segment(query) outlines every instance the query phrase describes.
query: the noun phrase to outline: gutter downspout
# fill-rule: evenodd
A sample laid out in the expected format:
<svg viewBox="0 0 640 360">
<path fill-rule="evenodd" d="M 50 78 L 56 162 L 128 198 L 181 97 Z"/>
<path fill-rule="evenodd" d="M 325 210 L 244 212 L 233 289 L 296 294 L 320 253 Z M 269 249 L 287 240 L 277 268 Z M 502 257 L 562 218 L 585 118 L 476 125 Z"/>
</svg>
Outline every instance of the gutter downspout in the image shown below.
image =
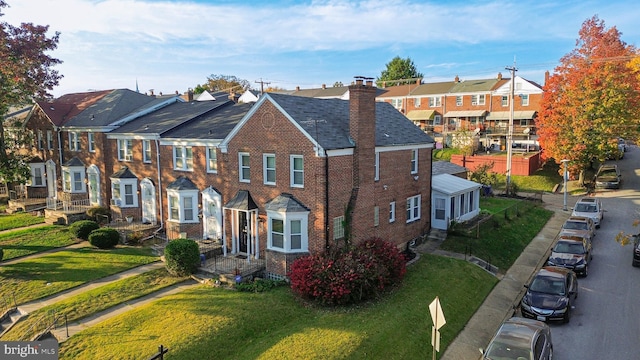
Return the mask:
<svg viewBox="0 0 640 360">
<path fill-rule="evenodd" d="M 325 155 L 325 214 L 324 218 L 325 234 L 325 250 L 328 250 L 330 246 L 329 241 L 329 237 L 330 233 L 329 228 L 329 217 L 328 219 L 329 213 L 329 171 L 328 167 L 329 167 L 328 155 L 325 149 L 324 153 Z"/>
<path fill-rule="evenodd" d="M 62 140 L 61 139 L 61 128 L 56 126 L 53 128 L 55 129 L 57 133 L 58 143 L 58 148 L 60 165 L 61 167 L 63 163 Z"/>
<path fill-rule="evenodd" d="M 157 136 L 154 140 L 155 140 L 157 160 L 157 165 L 158 187 L 159 189 L 157 193 L 158 202 L 160 210 L 160 228 L 158 229 L 158 233 L 164 226 L 164 218 L 163 211 L 162 196 L 162 192 L 161 171 L 160 162 L 159 141 Z"/>
</svg>

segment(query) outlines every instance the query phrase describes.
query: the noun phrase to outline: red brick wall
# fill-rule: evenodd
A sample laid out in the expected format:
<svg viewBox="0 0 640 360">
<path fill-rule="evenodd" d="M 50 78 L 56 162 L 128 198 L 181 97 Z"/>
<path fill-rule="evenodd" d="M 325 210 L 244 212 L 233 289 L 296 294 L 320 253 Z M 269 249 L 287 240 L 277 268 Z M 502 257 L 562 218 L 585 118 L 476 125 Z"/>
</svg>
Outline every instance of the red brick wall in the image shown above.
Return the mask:
<svg viewBox="0 0 640 360">
<path fill-rule="evenodd" d="M 451 160 L 452 163 L 465 167 L 472 171 L 483 164 L 493 162 L 494 164 L 492 171 L 501 174 L 506 174 L 507 161 L 507 157 L 504 153 L 500 155 L 476 155 L 472 156 L 452 155 Z M 512 175 L 522 175 L 526 176 L 531 175 L 542 166 L 542 161 L 539 152 L 534 154 L 529 154 L 525 156 L 519 153 L 513 153 L 512 156 L 511 171 Z"/>
</svg>

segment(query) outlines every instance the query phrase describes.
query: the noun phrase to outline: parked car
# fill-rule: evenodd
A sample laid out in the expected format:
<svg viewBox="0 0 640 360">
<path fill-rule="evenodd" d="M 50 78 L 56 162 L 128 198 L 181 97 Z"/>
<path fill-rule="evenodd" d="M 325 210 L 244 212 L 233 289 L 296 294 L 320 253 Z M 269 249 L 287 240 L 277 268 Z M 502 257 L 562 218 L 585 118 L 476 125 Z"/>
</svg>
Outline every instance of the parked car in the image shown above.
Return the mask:
<svg viewBox="0 0 640 360">
<path fill-rule="evenodd" d="M 562 236 L 557 239 L 546 265 L 553 266 L 557 266 L 567 268 L 585 277 L 588 277 L 588 267 L 592 257 L 592 251 L 591 242 L 586 238 L 574 236 Z"/>
<path fill-rule="evenodd" d="M 535 320 L 518 317 L 514 317 L 505 320 L 493 337 L 485 351 L 481 351 L 483 355 L 481 359 L 486 360 L 512 359 L 516 360 L 520 359 L 535 360 L 551 360 L 553 356 L 553 348 L 550 327 L 543 322 Z"/>
<path fill-rule="evenodd" d="M 578 200 L 575 205 L 572 209 L 572 216 L 588 217 L 592 219 L 596 228 L 599 228 L 604 216 L 604 211 L 601 200 L 597 198 L 591 197 L 586 197 Z"/>
<path fill-rule="evenodd" d="M 638 234 L 633 236 L 634 241 L 633 242 L 633 255 L 632 266 L 636 267 L 640 266 L 640 234 Z"/>
<path fill-rule="evenodd" d="M 527 290 L 521 301 L 521 312 L 523 317 L 529 318 L 541 321 L 558 321 L 569 322 L 572 307 L 574 302 L 578 295 L 578 282 L 577 277 L 574 271 L 566 268 L 554 266 L 545 266 L 536 273 L 529 284 L 525 285 Z"/>
<path fill-rule="evenodd" d="M 587 237 L 591 241 L 595 238 L 595 225 L 592 219 L 588 217 L 580 216 L 570 216 L 565 222 L 562 227 L 560 231 L 559 235 L 563 235 Z"/>
<path fill-rule="evenodd" d="M 594 179 L 595 185 L 596 188 L 613 189 L 619 189 L 621 185 L 622 180 L 622 176 L 618 167 L 616 164 L 605 164 L 600 166 L 598 170 Z"/>
</svg>

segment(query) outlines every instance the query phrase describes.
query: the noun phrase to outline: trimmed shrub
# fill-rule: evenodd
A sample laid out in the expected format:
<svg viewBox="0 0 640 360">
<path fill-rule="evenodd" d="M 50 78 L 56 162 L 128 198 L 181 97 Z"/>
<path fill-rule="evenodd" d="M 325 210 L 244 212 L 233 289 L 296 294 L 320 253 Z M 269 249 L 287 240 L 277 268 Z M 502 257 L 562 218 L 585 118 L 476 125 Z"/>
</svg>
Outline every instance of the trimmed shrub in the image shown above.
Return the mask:
<svg viewBox="0 0 640 360">
<path fill-rule="evenodd" d="M 97 206 L 96 206 L 89 208 L 86 212 L 87 216 L 92 220 L 98 223 L 107 223 L 110 221 L 111 215 L 110 209 L 105 207 Z"/>
<path fill-rule="evenodd" d="M 91 232 L 95 230 L 100 228 L 97 222 L 90 220 L 81 220 L 73 223 L 69 226 L 69 229 L 74 236 L 83 240 L 87 240 Z"/>
<path fill-rule="evenodd" d="M 196 272 L 200 263 L 200 254 L 198 245 L 195 241 L 187 239 L 177 239 L 169 242 L 166 246 L 164 252 L 166 267 L 169 273 L 175 276 L 187 276 Z"/>
<path fill-rule="evenodd" d="M 240 283 L 235 285 L 235 287 L 238 291 L 247 292 L 264 292 L 280 286 L 286 285 L 288 283 L 284 280 L 278 280 L 262 279 L 256 278 L 253 282 L 247 283 Z"/>
<path fill-rule="evenodd" d="M 89 243 L 94 246 L 101 249 L 107 249 L 115 247 L 119 243 L 120 239 L 120 235 L 117 230 L 110 228 L 101 228 L 94 230 L 89 234 L 88 239 Z"/>
<path fill-rule="evenodd" d="M 368 300 L 376 296 L 402 280 L 406 271 L 406 262 L 403 255 L 394 245 L 379 238 L 375 238 L 364 241 L 350 251 L 345 251 L 333 257 L 315 255 L 299 258 L 292 264 L 289 276 L 293 292 L 306 299 L 318 302 L 323 305 L 331 306 L 353 304 Z"/>
</svg>

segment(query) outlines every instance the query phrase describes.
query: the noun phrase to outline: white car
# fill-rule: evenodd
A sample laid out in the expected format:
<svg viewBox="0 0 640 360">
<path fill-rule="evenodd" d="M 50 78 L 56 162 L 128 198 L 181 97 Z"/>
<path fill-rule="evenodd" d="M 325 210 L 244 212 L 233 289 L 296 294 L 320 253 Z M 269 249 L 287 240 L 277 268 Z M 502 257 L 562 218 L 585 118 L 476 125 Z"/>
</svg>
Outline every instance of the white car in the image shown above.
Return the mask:
<svg viewBox="0 0 640 360">
<path fill-rule="evenodd" d="M 588 217 L 592 219 L 596 228 L 599 228 L 604 216 L 604 210 L 602 206 L 602 202 L 598 198 L 590 197 L 586 197 L 578 200 L 575 205 L 572 209 L 572 216 Z"/>
</svg>

